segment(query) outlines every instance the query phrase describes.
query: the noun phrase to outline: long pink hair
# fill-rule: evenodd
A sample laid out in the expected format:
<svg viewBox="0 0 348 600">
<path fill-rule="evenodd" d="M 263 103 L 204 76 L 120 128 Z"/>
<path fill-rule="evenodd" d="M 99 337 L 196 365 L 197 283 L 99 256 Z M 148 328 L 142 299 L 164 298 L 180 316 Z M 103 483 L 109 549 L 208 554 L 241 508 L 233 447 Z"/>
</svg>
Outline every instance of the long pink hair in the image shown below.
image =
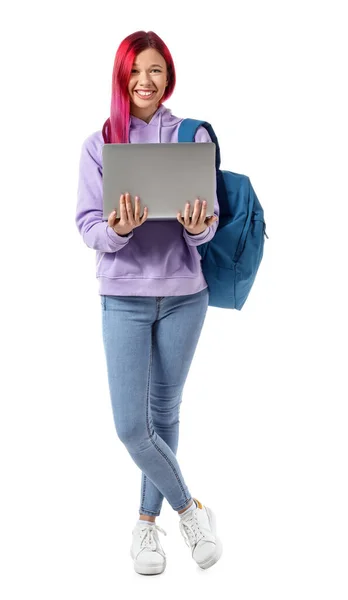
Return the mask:
<svg viewBox="0 0 348 600">
<path fill-rule="evenodd" d="M 172 95 L 176 81 L 176 77 L 174 63 L 168 48 L 159 36 L 152 31 L 137 31 L 124 39 L 120 44 L 116 53 L 113 69 L 112 80 L 112 94 L 111 101 L 110 116 L 103 126 L 102 133 L 105 143 L 129 143 L 130 103 L 130 99 L 128 91 L 128 85 L 134 60 L 139 53 L 149 48 L 153 48 L 161 54 L 166 62 L 167 67 L 168 83 L 163 96 L 159 102 L 159 106 Z"/>
</svg>

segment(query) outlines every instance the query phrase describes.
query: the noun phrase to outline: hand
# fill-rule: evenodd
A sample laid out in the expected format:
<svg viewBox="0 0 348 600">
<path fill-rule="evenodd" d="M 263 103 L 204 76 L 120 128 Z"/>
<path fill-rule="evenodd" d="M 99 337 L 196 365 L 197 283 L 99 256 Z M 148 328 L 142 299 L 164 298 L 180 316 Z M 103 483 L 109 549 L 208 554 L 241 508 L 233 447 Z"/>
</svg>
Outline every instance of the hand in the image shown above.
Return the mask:
<svg viewBox="0 0 348 600">
<path fill-rule="evenodd" d="M 178 221 L 182 224 L 189 233 L 196 235 L 205 231 L 218 217 L 214 215 L 209 218 L 206 218 L 206 211 L 207 203 L 204 199 L 201 209 L 201 201 L 198 199 L 196 199 L 193 213 L 191 218 L 189 217 L 190 211 L 190 203 L 186 203 L 184 218 L 181 217 L 181 211 L 177 212 L 177 217 Z"/>
<path fill-rule="evenodd" d="M 135 196 L 135 213 L 133 216 L 133 210 L 130 193 L 120 195 L 120 218 L 117 218 L 117 208 L 108 216 L 108 225 L 119 235 L 124 236 L 131 232 L 135 228 L 143 224 L 146 220 L 148 215 L 148 210 L 146 206 L 144 209 L 144 213 L 142 217 L 140 217 L 140 200 L 138 196 Z"/>
</svg>

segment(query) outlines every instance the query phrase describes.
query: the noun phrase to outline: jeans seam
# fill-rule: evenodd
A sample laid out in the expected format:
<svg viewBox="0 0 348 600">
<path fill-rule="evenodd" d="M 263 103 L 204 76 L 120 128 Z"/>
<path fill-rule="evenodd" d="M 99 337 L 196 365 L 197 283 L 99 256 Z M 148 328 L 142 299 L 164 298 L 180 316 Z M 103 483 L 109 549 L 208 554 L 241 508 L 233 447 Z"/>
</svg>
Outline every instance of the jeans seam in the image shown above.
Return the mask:
<svg viewBox="0 0 348 600">
<path fill-rule="evenodd" d="M 146 484 L 147 479 L 145 473 L 144 476 L 144 482 L 143 493 L 142 498 L 141 505 L 143 508 L 144 498 L 145 498 Z"/>
</svg>

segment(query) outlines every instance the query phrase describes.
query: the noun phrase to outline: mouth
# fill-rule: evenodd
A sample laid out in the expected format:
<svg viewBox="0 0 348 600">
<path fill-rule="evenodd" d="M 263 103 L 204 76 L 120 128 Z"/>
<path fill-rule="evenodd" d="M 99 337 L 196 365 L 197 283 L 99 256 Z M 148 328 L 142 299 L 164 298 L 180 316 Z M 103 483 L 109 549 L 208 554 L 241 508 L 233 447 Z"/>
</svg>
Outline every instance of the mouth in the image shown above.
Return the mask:
<svg viewBox="0 0 348 600">
<path fill-rule="evenodd" d="M 139 91 L 135 89 L 135 93 L 139 98 L 144 99 L 148 99 L 152 98 L 155 93 L 155 90 L 143 90 L 144 93 L 139 93 Z"/>
</svg>

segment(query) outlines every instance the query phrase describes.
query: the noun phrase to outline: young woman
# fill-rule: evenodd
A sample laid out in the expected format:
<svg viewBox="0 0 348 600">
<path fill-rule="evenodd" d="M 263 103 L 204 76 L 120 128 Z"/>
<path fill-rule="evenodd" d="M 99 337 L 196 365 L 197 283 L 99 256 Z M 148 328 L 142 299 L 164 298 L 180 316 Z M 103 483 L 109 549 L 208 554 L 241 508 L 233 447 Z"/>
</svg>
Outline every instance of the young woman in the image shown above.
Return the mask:
<svg viewBox="0 0 348 600">
<path fill-rule="evenodd" d="M 213 511 L 191 495 L 176 457 L 179 432 L 179 412 L 184 386 L 204 322 L 208 305 L 208 287 L 202 272 L 197 246 L 212 239 L 218 226 L 219 207 L 216 194 L 213 217 L 207 218 L 205 202 L 195 201 L 192 214 L 188 203 L 183 216 L 179 211 L 176 220 L 147 222 L 148 211 L 146 206 L 142 214 L 141 199 L 135 196 L 134 211 L 130 194 L 124 194 L 106 222 L 102 220 L 102 147 L 104 143 L 159 143 L 178 142 L 178 131 L 182 118 L 175 117 L 162 103 L 173 94 L 176 79 L 173 59 L 166 45 L 154 32 L 138 31 L 125 38 L 118 47 L 113 68 L 111 110 L 102 130 L 92 134 L 83 142 L 80 162 L 76 224 L 87 246 L 96 250 L 96 267 L 101 303 L 103 336 L 111 401 L 117 435 L 142 472 L 139 517 L 133 531 L 131 554 L 136 572 L 143 574 L 157 574 L 165 570 L 166 558 L 157 533 L 167 533 L 155 524 L 155 519 L 160 513 L 164 496 L 179 516 L 180 530 L 198 565 L 205 570 L 217 562 L 222 552 L 222 545 L 216 534 L 215 517 Z M 201 126 L 195 136 L 195 142 L 211 142 L 211 137 Z"/>
</svg>

